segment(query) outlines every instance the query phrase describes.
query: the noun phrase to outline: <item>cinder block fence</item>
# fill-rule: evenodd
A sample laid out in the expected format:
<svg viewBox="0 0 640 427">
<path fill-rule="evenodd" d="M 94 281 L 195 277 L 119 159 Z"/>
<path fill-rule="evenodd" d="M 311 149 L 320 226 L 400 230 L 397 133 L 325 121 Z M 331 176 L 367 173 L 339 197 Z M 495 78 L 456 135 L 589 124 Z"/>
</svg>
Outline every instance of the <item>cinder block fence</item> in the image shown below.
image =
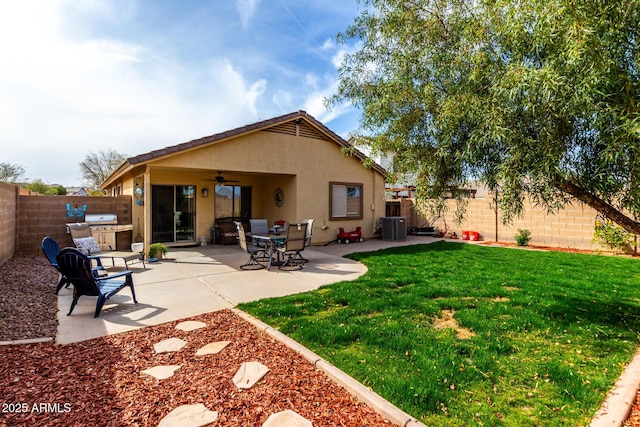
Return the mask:
<svg viewBox="0 0 640 427">
<path fill-rule="evenodd" d="M 87 205 L 87 213 L 115 213 L 118 217 L 118 224 L 131 224 L 132 218 L 132 196 L 103 197 L 55 196 L 30 195 L 28 191 L 24 195 L 18 186 L 0 183 L 0 265 L 17 253 L 37 254 L 41 252 L 41 240 L 48 235 L 58 241 L 61 246 L 74 246 L 66 228 L 66 223 L 77 222 L 78 218 L 70 218 L 67 214 L 66 205 L 70 204 L 73 208 Z M 118 249 L 127 250 L 130 246 L 132 238 L 130 231 L 118 234 Z"/>
<path fill-rule="evenodd" d="M 407 216 L 407 227 L 437 226 L 441 229 L 453 231 L 460 237 L 463 230 L 479 232 L 481 240 L 507 242 L 515 242 L 514 237 L 518 229 L 527 229 L 531 231 L 531 245 L 608 251 L 593 241 L 594 227 L 597 211 L 579 202 L 575 202 L 554 215 L 548 214 L 544 209 L 535 206 L 529 202 L 525 202 L 525 208 L 523 216 L 514 220 L 511 224 L 505 226 L 502 222 L 502 213 L 494 208 L 493 200 L 489 198 L 468 199 L 465 220 L 459 224 L 454 221 L 455 202 L 450 200 L 448 212 L 441 218 L 425 218 L 418 213 L 413 199 L 399 199 L 401 216 Z"/>
</svg>

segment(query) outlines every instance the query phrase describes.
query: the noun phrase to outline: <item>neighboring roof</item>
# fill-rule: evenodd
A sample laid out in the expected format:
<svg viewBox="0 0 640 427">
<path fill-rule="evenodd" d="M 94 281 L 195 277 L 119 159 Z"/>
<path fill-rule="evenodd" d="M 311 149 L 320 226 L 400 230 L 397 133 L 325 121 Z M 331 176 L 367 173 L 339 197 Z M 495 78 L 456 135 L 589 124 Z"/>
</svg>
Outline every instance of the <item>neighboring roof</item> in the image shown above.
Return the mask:
<svg viewBox="0 0 640 427">
<path fill-rule="evenodd" d="M 83 194 L 81 193 L 87 194 L 88 192 L 89 191 L 85 188 L 87 187 L 66 187 L 65 190 L 67 191 L 67 195 L 68 195 Z"/>
<path fill-rule="evenodd" d="M 300 110 L 298 111 L 230 130 L 153 151 L 128 158 L 124 163 L 105 180 L 101 187 L 108 185 L 113 180 L 132 167 L 157 159 L 204 146 L 209 144 L 241 135 L 259 131 L 287 122 L 303 119 L 323 133 L 331 140 L 335 142 L 342 148 L 352 150 L 354 156 L 361 160 L 368 159 L 366 155 L 352 146 L 352 145 L 305 111 Z M 384 168 L 373 161 L 373 169 L 384 175 L 386 172 Z"/>
</svg>

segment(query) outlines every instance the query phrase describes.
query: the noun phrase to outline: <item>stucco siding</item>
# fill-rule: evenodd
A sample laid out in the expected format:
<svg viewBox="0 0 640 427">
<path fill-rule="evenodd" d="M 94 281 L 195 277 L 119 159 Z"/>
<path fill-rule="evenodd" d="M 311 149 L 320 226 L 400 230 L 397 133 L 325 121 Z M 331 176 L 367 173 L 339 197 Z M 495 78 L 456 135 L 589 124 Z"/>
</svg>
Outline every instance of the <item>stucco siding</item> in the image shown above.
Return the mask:
<svg viewBox="0 0 640 427">
<path fill-rule="evenodd" d="M 138 231 L 137 223 L 139 218 L 146 243 L 150 243 L 151 225 L 150 192 L 153 185 L 196 185 L 196 240 L 202 235 L 208 239 L 216 217 L 215 198 L 216 177 L 219 170 L 226 180 L 239 181 L 229 185 L 251 186 L 252 190 L 252 218 L 265 218 L 271 223 L 276 220 L 295 222 L 308 218 L 315 219 L 313 243 L 325 243 L 336 239 L 339 227 L 348 230 L 361 226 L 365 238 L 373 237 L 377 229 L 380 216 L 384 215 L 384 178 L 379 170 L 364 168 L 359 158 L 342 154 L 341 146 L 349 145 L 314 119 L 297 119 L 292 116 L 283 123 L 270 123 L 266 129 L 256 130 L 250 126 L 239 132 L 233 131 L 138 156 L 129 167 L 130 171 L 110 179 L 109 187 L 123 183 L 122 188 L 125 194 L 134 195 L 134 180 L 144 178 L 145 206 L 134 206 L 134 236 Z M 362 218 L 336 221 L 330 218 L 330 182 L 362 184 Z M 273 199 L 276 188 L 284 192 L 284 203 L 278 207 Z M 203 197 L 202 188 L 208 188 L 208 197 Z M 136 159 L 145 159 L 142 163 Z"/>
</svg>

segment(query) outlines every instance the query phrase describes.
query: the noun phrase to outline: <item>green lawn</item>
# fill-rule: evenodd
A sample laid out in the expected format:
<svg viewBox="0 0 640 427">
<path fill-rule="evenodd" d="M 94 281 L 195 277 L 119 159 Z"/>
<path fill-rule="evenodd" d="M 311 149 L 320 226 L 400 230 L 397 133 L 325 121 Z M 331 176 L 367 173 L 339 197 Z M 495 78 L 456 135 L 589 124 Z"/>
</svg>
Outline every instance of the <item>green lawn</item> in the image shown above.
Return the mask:
<svg viewBox="0 0 640 427">
<path fill-rule="evenodd" d="M 455 243 L 438 242 L 430 245 L 411 246 L 351 255 L 370 269 L 358 280 L 326 286 L 316 291 L 239 305 L 245 310 L 298 341 L 429 426 L 503 425 L 508 426 L 568 426 L 587 425 L 636 349 L 640 328 L 639 265 L 637 260 L 617 257 L 522 250 Z M 433 324 L 446 313 L 452 314 L 459 327 L 438 329 Z"/>
</svg>

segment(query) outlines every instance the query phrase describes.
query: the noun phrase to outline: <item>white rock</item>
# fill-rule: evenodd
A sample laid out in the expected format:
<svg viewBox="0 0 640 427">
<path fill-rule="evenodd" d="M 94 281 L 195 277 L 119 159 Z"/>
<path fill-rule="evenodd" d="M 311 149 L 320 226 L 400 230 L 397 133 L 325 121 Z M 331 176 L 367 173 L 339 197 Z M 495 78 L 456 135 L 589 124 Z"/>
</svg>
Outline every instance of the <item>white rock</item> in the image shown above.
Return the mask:
<svg viewBox="0 0 640 427">
<path fill-rule="evenodd" d="M 199 356 L 219 353 L 222 350 L 231 342 L 229 341 L 221 341 L 217 342 L 210 343 L 201 348 L 197 350 L 196 355 Z"/>
<path fill-rule="evenodd" d="M 185 321 L 180 323 L 175 327 L 176 329 L 189 332 L 190 331 L 196 330 L 201 328 L 206 327 L 206 323 L 201 322 L 197 321 Z"/>
<path fill-rule="evenodd" d="M 195 404 L 193 405 L 183 405 L 173 410 L 159 422 L 158 427 L 198 427 L 207 425 L 216 421 L 218 417 L 218 413 L 215 411 L 210 411 L 202 404 Z"/>
<path fill-rule="evenodd" d="M 175 371 L 179 369 L 182 365 L 160 365 L 141 371 L 141 373 L 152 376 L 160 380 L 168 378 L 174 375 Z"/>
<path fill-rule="evenodd" d="M 269 417 L 262 425 L 262 427 L 313 427 L 312 422 L 303 417 L 297 413 L 291 410 L 287 410 L 272 414 Z"/>
<path fill-rule="evenodd" d="M 154 349 L 156 353 L 175 352 L 180 350 L 188 343 L 182 339 L 176 338 L 169 338 L 158 343 L 154 344 Z"/>
<path fill-rule="evenodd" d="M 242 364 L 240 368 L 234 376 L 232 380 L 239 389 L 249 389 L 252 387 L 266 375 L 270 371 L 267 367 L 258 362 L 246 362 Z"/>
</svg>

